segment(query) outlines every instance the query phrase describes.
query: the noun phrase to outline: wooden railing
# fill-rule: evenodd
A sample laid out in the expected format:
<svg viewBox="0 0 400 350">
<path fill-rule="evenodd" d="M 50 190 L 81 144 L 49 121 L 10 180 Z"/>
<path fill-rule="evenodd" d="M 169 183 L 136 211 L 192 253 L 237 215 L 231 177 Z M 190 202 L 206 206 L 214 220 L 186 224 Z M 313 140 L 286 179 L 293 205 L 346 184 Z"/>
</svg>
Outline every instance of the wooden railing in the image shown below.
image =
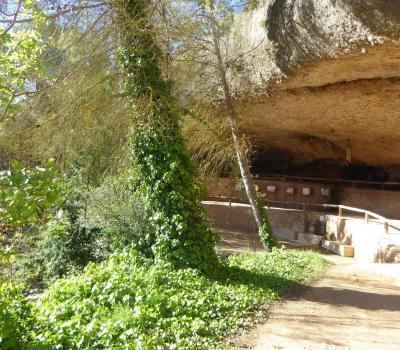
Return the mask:
<svg viewBox="0 0 400 350">
<path fill-rule="evenodd" d="M 366 223 L 372 222 L 383 225 L 384 232 L 389 235 L 389 228 L 393 228 L 400 233 L 400 227 L 391 224 L 392 220 L 370 211 L 363 209 L 343 205 L 329 204 L 301 203 L 290 202 L 274 201 L 264 199 L 267 208 L 274 209 L 290 209 L 304 212 L 309 211 L 320 211 L 329 212 L 332 214 L 337 214 L 339 220 L 346 219 L 357 219 L 364 218 Z M 207 197 L 203 200 L 225 202 L 230 204 L 237 203 L 249 205 L 246 199 L 234 197 Z M 349 211 L 353 213 L 362 214 L 357 216 L 343 216 L 344 211 Z"/>
<path fill-rule="evenodd" d="M 343 211 L 345 210 L 349 211 L 363 214 L 365 222 L 368 224 L 371 218 L 374 218 L 378 221 L 373 221 L 376 223 L 382 224 L 384 229 L 384 231 L 387 235 L 389 232 L 389 227 L 391 227 L 400 232 L 400 228 L 391 224 L 390 223 L 390 219 L 384 217 L 380 215 L 370 211 L 358 208 L 351 207 L 342 205 L 337 205 L 338 211 L 338 216 L 339 220 L 341 220 L 343 216 Z"/>
</svg>

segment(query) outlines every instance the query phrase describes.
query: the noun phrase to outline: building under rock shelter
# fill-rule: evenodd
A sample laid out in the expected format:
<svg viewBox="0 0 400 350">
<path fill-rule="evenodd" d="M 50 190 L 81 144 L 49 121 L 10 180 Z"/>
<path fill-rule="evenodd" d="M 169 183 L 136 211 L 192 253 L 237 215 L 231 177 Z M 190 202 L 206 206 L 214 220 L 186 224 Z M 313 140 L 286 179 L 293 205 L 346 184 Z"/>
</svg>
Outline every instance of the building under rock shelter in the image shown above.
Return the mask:
<svg viewBox="0 0 400 350">
<path fill-rule="evenodd" d="M 237 15 L 229 41 L 232 52 L 248 52 L 243 58 L 243 72 L 232 79 L 242 122 L 241 132 L 251 139 L 255 151 L 252 161 L 252 172 L 255 184 L 270 206 L 292 209 L 314 211 L 318 220 L 323 212 L 325 229 L 332 240 L 349 245 L 361 244 L 361 248 L 355 247 L 355 254 L 367 261 L 400 261 L 400 248 L 397 254 L 396 247 L 400 247 L 400 230 L 395 229 L 400 216 L 400 2 L 396 0 L 280 0 L 270 1 L 266 0 L 256 10 Z M 209 184 L 209 196 L 244 200 L 244 193 L 237 181 L 227 178 L 222 178 Z M 336 204 L 365 210 L 361 212 L 346 213 L 353 218 L 346 223 L 339 213 L 340 221 L 327 217 L 332 214 L 333 207 L 309 207 L 323 204 Z M 277 232 L 308 231 L 310 226 L 302 221 L 299 228 L 277 228 Z M 390 257 L 383 257 L 385 249 L 390 249 Z M 332 232 L 332 219 L 336 224 L 336 232 Z M 294 220 L 279 218 L 289 223 Z M 372 218 L 367 212 L 378 215 Z"/>
</svg>

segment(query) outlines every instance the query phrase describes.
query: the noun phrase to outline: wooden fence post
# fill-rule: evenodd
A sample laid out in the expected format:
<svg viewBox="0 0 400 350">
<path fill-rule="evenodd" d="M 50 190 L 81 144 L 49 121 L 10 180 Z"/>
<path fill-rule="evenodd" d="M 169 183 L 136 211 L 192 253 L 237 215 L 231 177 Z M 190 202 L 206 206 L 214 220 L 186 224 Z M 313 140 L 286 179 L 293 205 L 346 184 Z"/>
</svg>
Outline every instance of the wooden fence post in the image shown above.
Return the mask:
<svg viewBox="0 0 400 350">
<path fill-rule="evenodd" d="M 308 230 L 307 229 L 308 224 L 306 208 L 305 204 L 304 203 L 302 207 L 303 219 L 303 233 L 307 233 Z"/>
<path fill-rule="evenodd" d="M 386 220 L 383 225 L 384 225 L 384 230 L 385 234 L 388 234 L 389 228 L 388 222 Z"/>
</svg>

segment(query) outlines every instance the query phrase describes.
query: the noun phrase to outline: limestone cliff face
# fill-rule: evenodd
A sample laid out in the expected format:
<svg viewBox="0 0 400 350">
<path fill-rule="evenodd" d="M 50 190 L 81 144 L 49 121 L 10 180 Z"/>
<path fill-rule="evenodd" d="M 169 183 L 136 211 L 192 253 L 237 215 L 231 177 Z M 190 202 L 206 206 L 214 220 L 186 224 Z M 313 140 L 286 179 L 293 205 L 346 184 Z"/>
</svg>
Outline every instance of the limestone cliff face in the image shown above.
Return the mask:
<svg viewBox="0 0 400 350">
<path fill-rule="evenodd" d="M 321 159 L 329 159 L 341 162 L 350 154 L 352 163 L 380 166 L 388 169 L 400 166 L 400 42 L 400 0 L 276 0 L 267 2 L 254 11 L 237 16 L 230 40 L 232 52 L 245 52 L 241 57 L 243 69 L 232 78 L 244 122 L 243 130 L 250 136 L 260 151 L 266 154 L 284 154 L 291 159 L 291 163 L 300 165 Z"/>
</svg>

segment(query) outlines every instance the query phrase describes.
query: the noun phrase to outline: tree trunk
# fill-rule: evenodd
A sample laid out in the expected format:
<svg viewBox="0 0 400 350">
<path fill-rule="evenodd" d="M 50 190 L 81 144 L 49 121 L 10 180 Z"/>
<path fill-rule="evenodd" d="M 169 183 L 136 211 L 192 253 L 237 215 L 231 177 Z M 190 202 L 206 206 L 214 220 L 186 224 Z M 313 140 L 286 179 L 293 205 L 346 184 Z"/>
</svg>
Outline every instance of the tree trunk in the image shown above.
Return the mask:
<svg viewBox="0 0 400 350">
<path fill-rule="evenodd" d="M 162 0 L 160 1 L 161 9 L 161 15 L 164 27 L 165 34 L 165 69 L 166 79 L 169 80 L 171 79 L 172 57 L 171 52 L 172 50 L 171 45 L 171 41 L 170 37 L 169 28 L 168 18 L 166 0 Z"/>
<path fill-rule="evenodd" d="M 163 53 L 154 35 L 154 28 L 150 10 L 151 0 L 115 0 L 120 38 L 120 52 L 121 62 L 126 74 L 126 90 L 135 106 L 133 129 L 130 139 L 133 175 L 131 180 L 143 199 L 144 209 L 148 212 L 152 226 L 150 233 L 144 237 L 139 237 L 144 250 L 157 261 L 168 261 L 176 267 L 189 267 L 207 271 L 216 266 L 218 261 L 214 247 L 218 236 L 212 231 L 205 214 L 205 210 L 200 202 L 201 189 L 196 182 L 196 172 L 185 145 L 179 122 L 180 116 L 171 84 L 162 74 Z"/>
<path fill-rule="evenodd" d="M 262 219 L 260 209 L 257 203 L 257 195 L 252 181 L 248 159 L 243 153 L 241 149 L 241 137 L 238 130 L 237 123 L 238 116 L 234 104 L 226 74 L 226 67 L 223 61 L 220 46 L 220 39 L 215 17 L 212 8 L 210 11 L 213 42 L 217 63 L 217 68 L 220 81 L 223 88 L 224 96 L 224 100 L 228 114 L 231 132 L 237 159 L 239 165 L 241 176 L 245 189 L 258 229 L 260 229 L 262 223 Z"/>
</svg>

